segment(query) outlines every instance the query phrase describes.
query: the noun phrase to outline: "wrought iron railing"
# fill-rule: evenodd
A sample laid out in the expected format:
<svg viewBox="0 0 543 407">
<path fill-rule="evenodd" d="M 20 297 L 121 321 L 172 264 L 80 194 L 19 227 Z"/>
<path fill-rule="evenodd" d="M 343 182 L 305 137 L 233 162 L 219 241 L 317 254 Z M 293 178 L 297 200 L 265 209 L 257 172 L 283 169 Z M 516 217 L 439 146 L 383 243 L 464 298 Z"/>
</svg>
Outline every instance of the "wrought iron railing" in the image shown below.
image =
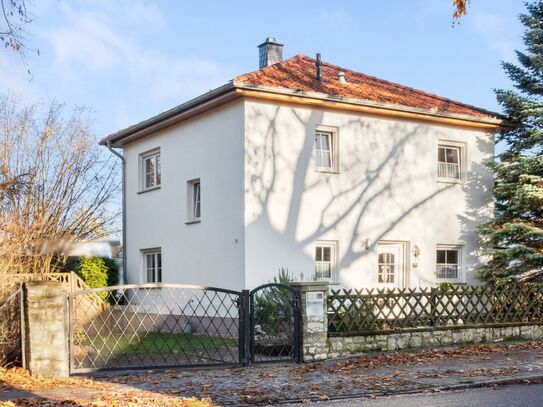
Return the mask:
<svg viewBox="0 0 543 407">
<path fill-rule="evenodd" d="M 147 368 L 160 367 L 229 364 L 240 363 L 240 329 L 239 318 L 240 292 L 216 288 L 175 284 L 144 284 L 119 286 L 75 291 L 69 295 L 71 372 L 81 372 L 105 369 Z M 95 297 L 105 299 L 100 305 L 94 301 Z"/>
<path fill-rule="evenodd" d="M 23 357 L 25 344 L 23 338 L 24 328 L 24 320 L 22 310 L 22 306 L 23 298 L 21 285 L 9 288 L 5 287 L 0 289 L 0 367 L 9 366 L 25 365 L 25 361 Z"/>
<path fill-rule="evenodd" d="M 329 335 L 361 335 L 398 332 L 409 330 L 422 330 L 447 329 L 455 327 L 504 326 L 528 324 L 543 324 L 543 286 L 514 282 L 502 285 L 462 286 L 450 286 L 442 288 L 407 288 L 356 290 L 332 290 L 327 299 Z"/>
</svg>

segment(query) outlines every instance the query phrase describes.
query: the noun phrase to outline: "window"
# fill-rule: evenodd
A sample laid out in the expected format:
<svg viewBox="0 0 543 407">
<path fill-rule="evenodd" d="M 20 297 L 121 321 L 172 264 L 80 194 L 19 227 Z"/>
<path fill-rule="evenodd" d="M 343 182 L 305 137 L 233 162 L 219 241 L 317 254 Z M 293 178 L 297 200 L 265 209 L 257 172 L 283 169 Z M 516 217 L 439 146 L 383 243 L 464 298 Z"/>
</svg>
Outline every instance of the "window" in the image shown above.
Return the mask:
<svg viewBox="0 0 543 407">
<path fill-rule="evenodd" d="M 153 150 L 153 151 L 145 153 L 141 155 L 142 183 L 142 189 L 143 191 L 156 188 L 161 185 L 161 163 L 160 150 Z"/>
<path fill-rule="evenodd" d="M 201 221 L 201 186 L 200 179 L 195 179 L 187 182 L 187 190 L 188 204 L 187 223 L 192 223 Z"/>
<path fill-rule="evenodd" d="M 146 283 L 158 283 L 162 282 L 162 268 L 161 249 L 145 250 L 144 253 L 144 264 Z"/>
<path fill-rule="evenodd" d="M 442 279 L 449 279 L 454 280 L 459 279 L 460 257 L 460 248 L 446 247 L 438 247 L 436 254 L 436 274 L 437 278 Z"/>
<path fill-rule="evenodd" d="M 333 281 L 335 278 L 337 242 L 317 242 L 315 248 L 315 270 L 314 279 L 318 281 Z"/>
<path fill-rule="evenodd" d="M 326 131 L 316 130 L 314 146 L 315 152 L 315 165 L 317 171 L 326 172 L 338 172 L 337 138 L 337 131 Z"/>
<path fill-rule="evenodd" d="M 462 177 L 462 148 L 457 146 L 448 146 L 440 145 L 438 148 L 438 177 L 443 179 L 460 180 Z"/>
<path fill-rule="evenodd" d="M 378 254 L 378 283 L 388 284 L 392 284 L 395 282 L 396 262 L 397 262 L 396 255 L 393 253 L 384 252 Z"/>
</svg>

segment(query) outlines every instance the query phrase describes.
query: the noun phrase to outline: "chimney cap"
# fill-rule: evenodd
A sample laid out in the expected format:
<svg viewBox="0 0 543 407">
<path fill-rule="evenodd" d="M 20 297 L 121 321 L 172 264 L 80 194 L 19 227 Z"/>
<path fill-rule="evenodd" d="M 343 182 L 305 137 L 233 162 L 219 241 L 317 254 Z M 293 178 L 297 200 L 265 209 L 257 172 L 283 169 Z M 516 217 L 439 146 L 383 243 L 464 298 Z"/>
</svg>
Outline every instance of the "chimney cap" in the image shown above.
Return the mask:
<svg viewBox="0 0 543 407">
<path fill-rule="evenodd" d="M 270 36 L 263 40 L 265 41 L 256 47 L 261 47 L 265 45 L 273 45 L 284 46 L 284 44 L 277 42 L 276 38 L 271 36 Z"/>
</svg>

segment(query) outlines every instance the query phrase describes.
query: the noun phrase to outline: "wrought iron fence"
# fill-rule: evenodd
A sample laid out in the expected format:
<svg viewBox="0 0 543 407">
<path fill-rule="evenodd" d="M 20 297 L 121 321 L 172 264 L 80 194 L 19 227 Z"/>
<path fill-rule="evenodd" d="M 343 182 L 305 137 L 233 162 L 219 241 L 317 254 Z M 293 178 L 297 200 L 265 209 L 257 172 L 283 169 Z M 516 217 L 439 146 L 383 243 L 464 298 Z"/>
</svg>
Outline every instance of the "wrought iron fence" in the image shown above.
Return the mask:
<svg viewBox="0 0 543 407">
<path fill-rule="evenodd" d="M 252 363 L 262 363 L 282 361 L 301 361 L 301 316 L 300 312 L 301 300 L 299 291 L 283 284 L 271 283 L 255 288 L 250 294 L 251 336 L 250 340 L 251 348 L 250 354 Z"/>
<path fill-rule="evenodd" d="M 23 335 L 24 321 L 22 317 L 23 301 L 22 289 L 21 285 L 12 284 L 9 288 L 7 285 L 0 287 L 0 367 L 5 366 L 17 366 L 24 365 L 24 344 Z"/>
<path fill-rule="evenodd" d="M 227 364 L 237 364 L 240 360 L 240 329 L 239 318 L 240 292 L 223 289 L 188 285 L 168 284 L 142 284 L 83 290 L 69 294 L 71 372 L 80 372 L 105 369 L 141 368 Z"/>
<path fill-rule="evenodd" d="M 373 334 L 399 332 L 409 330 L 421 330 L 444 329 L 461 326 L 467 327 L 519 325 L 533 323 L 543 323 L 543 286 L 514 282 L 508 284 L 473 286 L 453 286 L 442 288 L 413 288 L 346 290 L 332 290 L 327 299 L 328 328 L 330 336 Z"/>
</svg>

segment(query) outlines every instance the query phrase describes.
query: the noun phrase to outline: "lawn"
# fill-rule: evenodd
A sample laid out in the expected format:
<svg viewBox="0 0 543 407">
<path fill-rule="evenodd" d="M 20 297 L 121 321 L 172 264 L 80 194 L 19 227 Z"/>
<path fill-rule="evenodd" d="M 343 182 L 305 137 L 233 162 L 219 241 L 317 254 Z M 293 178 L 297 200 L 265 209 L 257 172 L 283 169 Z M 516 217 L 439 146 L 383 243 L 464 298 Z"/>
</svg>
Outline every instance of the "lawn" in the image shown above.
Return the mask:
<svg viewBox="0 0 543 407">
<path fill-rule="evenodd" d="M 84 346 L 91 346 L 96 349 L 101 353 L 110 352 L 115 355 L 122 354 L 170 353 L 180 353 L 192 349 L 214 348 L 228 346 L 237 346 L 237 340 L 232 338 L 227 338 L 223 337 L 180 333 L 178 334 L 149 332 L 141 335 L 110 335 L 106 337 L 97 336 L 83 340 L 80 344 Z"/>
</svg>

